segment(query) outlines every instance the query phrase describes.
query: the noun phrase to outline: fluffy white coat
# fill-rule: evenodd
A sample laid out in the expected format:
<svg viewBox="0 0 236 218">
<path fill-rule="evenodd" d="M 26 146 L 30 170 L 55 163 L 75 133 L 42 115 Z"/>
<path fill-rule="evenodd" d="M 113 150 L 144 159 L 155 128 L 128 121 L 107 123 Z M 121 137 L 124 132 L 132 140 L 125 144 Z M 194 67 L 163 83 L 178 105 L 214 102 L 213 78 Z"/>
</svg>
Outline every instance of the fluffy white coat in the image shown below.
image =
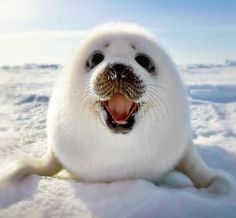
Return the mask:
<svg viewBox="0 0 236 218">
<path fill-rule="evenodd" d="M 63 167 L 73 174 L 79 180 L 91 182 L 99 182 L 132 179 L 143 179 L 156 181 L 171 170 L 175 168 L 187 175 L 193 182 L 195 186 L 207 188 L 211 191 L 219 193 L 230 193 L 232 181 L 229 176 L 221 172 L 207 168 L 192 144 L 191 129 L 188 105 L 184 89 L 178 73 L 172 61 L 159 45 L 154 36 L 138 26 L 130 24 L 108 24 L 93 30 L 83 42 L 74 56 L 65 68 L 56 86 L 50 102 L 47 128 L 49 152 L 41 160 L 31 159 L 23 160 L 12 169 L 7 171 L 2 178 L 2 184 L 14 181 L 26 174 L 35 173 L 42 175 L 51 175 L 57 172 Z M 148 109 L 142 108 L 137 112 L 135 125 L 129 134 L 114 134 L 105 124 L 103 111 L 98 107 L 93 106 L 90 102 L 96 102 L 99 98 L 93 91 L 93 81 L 99 74 L 103 73 L 107 64 L 116 62 L 123 63 L 132 67 L 134 71 L 144 82 L 147 88 L 147 94 L 145 100 L 152 106 Z M 134 57 L 138 53 L 147 53 L 156 66 L 157 72 L 156 76 L 149 74 L 136 62 Z M 105 60 L 88 73 L 85 68 L 88 56 L 97 49 L 105 54 Z"/>
</svg>

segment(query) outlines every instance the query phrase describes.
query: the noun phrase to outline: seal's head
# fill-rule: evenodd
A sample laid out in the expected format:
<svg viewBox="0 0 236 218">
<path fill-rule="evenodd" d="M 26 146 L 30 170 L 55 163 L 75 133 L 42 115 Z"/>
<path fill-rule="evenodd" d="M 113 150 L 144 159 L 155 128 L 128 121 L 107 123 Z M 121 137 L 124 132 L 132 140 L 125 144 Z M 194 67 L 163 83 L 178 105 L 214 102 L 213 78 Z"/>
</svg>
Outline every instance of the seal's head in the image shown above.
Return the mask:
<svg viewBox="0 0 236 218">
<path fill-rule="evenodd" d="M 147 114 L 152 121 L 153 114 L 158 120 L 167 114 L 168 97 L 166 97 L 169 85 L 176 92 L 177 79 L 169 74 L 173 72 L 171 61 L 158 44 L 154 36 L 150 33 L 138 26 L 133 24 L 116 24 L 107 24 L 94 30 L 88 34 L 75 57 L 72 61 L 72 70 L 68 70 L 70 81 L 67 83 L 71 86 L 65 89 L 70 90 L 70 98 L 76 97 L 89 114 L 98 125 L 102 124 L 109 131 L 116 134 L 127 134 L 134 130 L 139 121 Z M 74 103 L 77 99 L 71 99 Z"/>
<path fill-rule="evenodd" d="M 165 106 L 161 100 L 161 96 L 158 93 L 157 86 L 155 86 L 158 75 L 159 68 L 156 57 L 160 60 L 163 59 L 161 49 L 157 47 L 153 36 L 136 25 L 113 24 L 111 29 L 109 29 L 109 24 L 94 30 L 82 45 L 80 52 L 77 56 L 76 64 L 78 68 L 82 66 L 82 69 L 77 69 L 76 73 L 80 74 L 78 83 L 82 85 L 81 89 L 85 93 L 81 93 L 83 104 L 88 106 L 91 114 L 98 115 L 100 121 L 110 130 L 114 133 L 129 133 L 135 126 L 139 119 L 146 111 L 154 106 L 158 100 L 159 110 L 164 110 Z M 155 53 L 157 48 L 159 49 L 158 54 Z"/>
</svg>

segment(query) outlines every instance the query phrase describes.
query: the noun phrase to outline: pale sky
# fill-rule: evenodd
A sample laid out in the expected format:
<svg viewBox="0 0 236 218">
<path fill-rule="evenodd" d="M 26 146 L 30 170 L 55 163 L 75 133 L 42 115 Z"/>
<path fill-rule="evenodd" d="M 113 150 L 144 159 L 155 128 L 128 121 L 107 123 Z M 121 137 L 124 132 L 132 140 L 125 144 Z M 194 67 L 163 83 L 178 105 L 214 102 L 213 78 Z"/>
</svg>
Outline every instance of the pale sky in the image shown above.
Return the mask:
<svg viewBox="0 0 236 218">
<path fill-rule="evenodd" d="M 148 0 L 144 1 L 132 0 L 123 0 L 117 1 L 113 0 L 0 0 L 0 65 L 9 64 L 40 63 L 55 63 L 64 64 L 69 56 L 89 29 L 106 22 L 116 21 L 133 22 L 140 24 L 154 32 L 160 43 L 167 51 L 177 64 L 206 63 L 222 63 L 227 59 L 236 59 L 236 0 L 230 0 Z"/>
</svg>

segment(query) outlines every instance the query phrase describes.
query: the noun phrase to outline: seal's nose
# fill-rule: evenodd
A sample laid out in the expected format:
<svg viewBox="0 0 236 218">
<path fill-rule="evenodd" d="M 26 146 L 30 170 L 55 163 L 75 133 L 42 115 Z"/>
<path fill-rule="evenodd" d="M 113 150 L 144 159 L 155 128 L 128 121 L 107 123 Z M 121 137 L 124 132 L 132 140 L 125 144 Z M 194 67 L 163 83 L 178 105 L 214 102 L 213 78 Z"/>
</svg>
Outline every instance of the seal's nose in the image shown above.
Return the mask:
<svg viewBox="0 0 236 218">
<path fill-rule="evenodd" d="M 109 67 L 115 76 L 118 80 L 126 78 L 133 72 L 132 68 L 130 66 L 119 63 L 116 63 L 109 65 Z"/>
</svg>

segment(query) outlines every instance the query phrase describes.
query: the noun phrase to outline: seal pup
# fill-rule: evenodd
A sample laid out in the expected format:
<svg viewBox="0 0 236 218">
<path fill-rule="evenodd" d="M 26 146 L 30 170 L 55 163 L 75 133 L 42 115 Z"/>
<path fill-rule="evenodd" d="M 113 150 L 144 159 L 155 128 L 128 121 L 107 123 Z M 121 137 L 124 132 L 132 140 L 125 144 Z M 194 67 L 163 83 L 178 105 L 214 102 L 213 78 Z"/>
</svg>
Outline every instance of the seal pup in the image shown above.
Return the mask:
<svg viewBox="0 0 236 218">
<path fill-rule="evenodd" d="M 160 46 L 154 36 L 143 28 L 133 24 L 114 23 L 102 26 L 90 32 L 64 70 L 51 97 L 47 119 L 48 153 L 40 159 L 26 157 L 1 174 L 1 184 L 6 184 L 18 180 L 28 174 L 35 174 L 49 176 L 53 175 L 64 168 L 80 181 L 91 182 L 107 182 L 131 179 L 143 179 L 151 181 L 156 181 L 175 168 L 188 176 L 197 188 L 206 188 L 211 192 L 223 194 L 230 192 L 232 180 L 228 175 L 220 171 L 209 168 L 202 160 L 192 142 L 192 135 L 188 103 L 182 82 L 174 65 L 166 53 Z"/>
</svg>

